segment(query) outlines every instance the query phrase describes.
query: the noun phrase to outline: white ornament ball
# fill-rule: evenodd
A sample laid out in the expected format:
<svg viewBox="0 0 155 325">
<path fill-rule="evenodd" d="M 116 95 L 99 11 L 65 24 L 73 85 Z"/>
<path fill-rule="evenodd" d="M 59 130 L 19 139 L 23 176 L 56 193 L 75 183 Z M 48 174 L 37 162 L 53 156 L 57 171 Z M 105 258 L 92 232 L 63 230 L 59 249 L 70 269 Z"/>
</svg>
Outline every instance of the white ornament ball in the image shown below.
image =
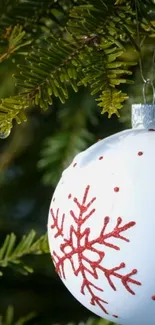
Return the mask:
<svg viewBox="0 0 155 325">
<path fill-rule="evenodd" d="M 98 142 L 90 148 L 76 156 L 71 165 L 64 171 L 53 196 L 50 207 L 48 222 L 48 234 L 50 250 L 56 270 L 65 285 L 75 298 L 94 313 L 113 322 L 125 325 L 155 325 L 155 259 L 154 255 L 155 239 L 155 134 L 154 129 L 137 128 L 123 131 Z"/>
</svg>

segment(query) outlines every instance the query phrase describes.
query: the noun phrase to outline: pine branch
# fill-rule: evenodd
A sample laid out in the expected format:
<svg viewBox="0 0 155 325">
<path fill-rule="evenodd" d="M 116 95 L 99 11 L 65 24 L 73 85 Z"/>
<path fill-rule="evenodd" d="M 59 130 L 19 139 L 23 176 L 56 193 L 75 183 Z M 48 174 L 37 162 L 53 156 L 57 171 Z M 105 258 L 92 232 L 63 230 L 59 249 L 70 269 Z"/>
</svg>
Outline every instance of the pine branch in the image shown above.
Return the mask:
<svg viewBox="0 0 155 325">
<path fill-rule="evenodd" d="M 138 17 L 142 17 L 142 23 L 146 24 L 147 25 L 145 26 L 150 25 L 150 31 L 152 27 L 154 30 L 154 25 L 153 21 L 155 16 L 155 10 L 154 1 L 152 0 L 144 0 L 146 1 L 140 0 L 135 0 L 134 5 L 134 10 L 136 6 L 137 7 L 138 15 Z"/>
<path fill-rule="evenodd" d="M 19 123 L 26 120 L 25 114 L 23 114 L 25 109 L 34 105 L 38 105 L 44 110 L 48 109 L 48 105 L 52 105 L 52 95 L 59 98 L 63 104 L 68 97 L 68 92 L 67 85 L 70 85 L 76 92 L 78 89 L 76 80 L 78 77 L 77 73 L 78 67 L 81 63 L 77 55 L 78 49 L 77 44 L 73 44 L 63 40 L 59 41 L 55 44 L 56 40 L 51 38 L 48 40 L 50 45 L 49 49 L 33 49 L 33 51 L 28 58 L 28 63 L 31 69 L 29 70 L 27 65 L 21 67 L 22 69 L 17 77 L 18 85 L 24 89 L 24 91 L 21 95 L 2 100 L 0 106 L 0 134 L 1 138 L 7 137 L 12 127 L 12 122 L 14 118 Z"/>
<path fill-rule="evenodd" d="M 84 322 L 84 321 L 81 322 L 77 325 L 114 325 L 114 323 L 109 321 L 102 318 L 98 318 L 94 319 L 93 318 L 89 318 L 88 320 Z M 76 325 L 73 323 L 69 323 L 66 325 Z M 58 325 L 60 324 L 55 324 Z"/>
<path fill-rule="evenodd" d="M 35 317 L 36 315 L 35 313 L 31 313 L 23 317 L 16 321 L 14 321 L 14 309 L 12 306 L 8 306 L 5 316 L 0 316 L 0 325 L 23 325 Z M 79 325 L 114 325 L 114 323 L 112 323 L 104 319 L 96 318 L 98 319 L 89 319 L 85 322 L 80 322 Z M 69 323 L 66 325 L 76 325 L 73 323 Z M 57 325 L 59 325 L 58 323 Z"/>
<path fill-rule="evenodd" d="M 5 316 L 1 316 L 0 314 L 0 325 L 23 325 L 35 317 L 36 315 L 35 313 L 31 313 L 23 317 L 16 321 L 14 319 L 14 308 L 12 306 L 8 306 L 8 308 L 7 308 Z"/>
<path fill-rule="evenodd" d="M 134 1 L 130 0 L 123 1 L 105 0 L 104 1 L 100 0 L 97 1 L 93 0 L 85 0 L 83 5 L 79 5 L 78 7 L 73 7 L 70 13 L 70 19 L 67 24 L 70 33 L 80 37 L 92 34 L 99 35 L 104 35 L 105 39 L 111 41 L 118 46 L 122 47 L 126 45 L 126 41 L 130 38 L 130 40 L 138 50 L 138 46 L 135 42 L 135 38 L 137 38 L 137 19 L 136 15 L 135 6 L 133 6 Z M 140 33 L 144 34 L 147 28 L 151 23 L 151 28 L 153 28 L 148 31 L 154 31 L 153 23 L 150 22 L 150 11 L 153 12 L 152 6 L 155 11 L 155 6 L 153 5 L 151 0 L 146 1 L 138 0 L 134 0 L 138 2 L 138 10 L 139 8 L 138 16 L 140 28 Z"/>
<path fill-rule="evenodd" d="M 48 48 L 33 48 L 33 52 L 32 52 L 27 59 L 30 70 L 29 72 L 26 65 L 19 66 L 21 72 L 16 77 L 17 81 L 17 85 L 24 88 L 25 93 L 28 93 L 33 105 L 38 105 L 42 108 L 46 110 L 49 104 L 52 104 L 52 95 L 59 98 L 63 104 L 68 97 L 68 91 L 66 86 L 69 85 L 76 91 L 78 90 L 77 85 L 77 80 L 79 77 L 77 73 L 81 64 L 79 57 L 79 55 L 82 51 L 83 44 L 80 44 L 80 50 L 76 42 L 72 43 L 61 39 L 58 42 L 54 37 L 48 39 L 47 44 Z"/>
<path fill-rule="evenodd" d="M 20 242 L 17 245 L 17 239 L 15 234 L 13 234 L 7 235 L 0 249 L 0 268 L 3 269 L 1 268 L 11 267 L 24 274 L 26 274 L 30 272 L 33 272 L 33 269 L 23 263 L 22 258 L 27 255 L 34 254 L 44 254 L 49 252 L 47 240 L 47 235 L 42 236 L 38 239 L 34 239 L 36 238 L 36 232 L 32 230 L 28 235 L 24 235 Z M 3 274 L 1 270 L 0 275 L 2 275 Z"/>
<path fill-rule="evenodd" d="M 31 44 L 31 40 L 25 40 L 25 34 L 26 34 L 22 27 L 23 26 L 17 25 L 16 26 L 12 28 L 12 27 L 7 28 L 5 32 L 2 36 L 3 40 L 7 40 L 7 48 L 4 53 L 0 53 L 0 63 L 5 60 L 9 58 L 11 54 L 12 54 L 22 48 L 26 46 Z"/>
<path fill-rule="evenodd" d="M 15 119 L 17 123 L 20 123 L 27 120 L 25 114 L 24 115 L 24 110 L 29 107 L 30 107 L 31 103 L 29 99 L 25 93 L 24 95 L 20 95 L 11 97 L 10 98 L 2 99 L 0 103 L 0 138 L 4 139 L 5 138 L 9 135 L 11 130 L 12 126 L 13 119 Z"/>
<path fill-rule="evenodd" d="M 54 38 L 49 40 L 50 46 L 48 49 L 34 49 L 32 53 L 29 55 L 28 60 L 30 69 L 28 71 L 27 64 L 20 67 L 21 71 L 17 78 L 18 86 L 23 87 L 25 92 L 19 96 L 1 101 L 0 109 L 3 114 L 0 114 L 0 118 L 3 122 L 1 133 L 8 134 L 9 129 L 12 125 L 12 119 L 14 118 L 19 122 L 23 120 L 21 112 L 22 113 L 25 108 L 38 105 L 45 110 L 52 104 L 52 96 L 58 97 L 63 104 L 68 97 L 68 86 L 71 86 L 76 92 L 78 89 L 78 85 L 85 85 L 90 84 L 91 87 L 94 88 L 92 94 L 102 91 L 104 88 L 108 89 L 123 82 L 127 82 L 125 78 L 119 78 L 124 74 L 132 74 L 127 68 L 134 63 L 119 61 L 117 61 L 117 57 L 122 55 L 122 51 L 112 46 L 111 42 L 107 43 L 101 42 L 100 46 L 97 48 L 90 44 L 93 37 L 89 37 L 84 41 L 69 42 L 62 40 L 57 42 Z M 6 118 L 9 123 L 5 121 L 4 114 L 6 114 Z M 8 105 L 9 101 L 9 109 L 7 109 Z"/>
<path fill-rule="evenodd" d="M 50 30 L 50 26 L 55 29 L 56 25 L 60 27 L 66 17 L 67 19 L 69 9 L 74 5 L 74 1 L 68 0 L 60 0 L 58 4 L 55 0 L 46 0 L 46 2 L 43 0 L 5 0 L 1 0 L 0 7 L 0 29 L 9 28 L 7 27 L 13 26 L 17 24 L 22 25 L 24 29 L 33 36 L 37 35 L 39 39 L 40 38 L 39 34 L 43 32 L 41 27 L 46 27 L 47 30 Z M 46 19 L 50 20 L 50 24 L 46 25 Z M 45 34 L 45 28 L 44 31 Z"/>
<path fill-rule="evenodd" d="M 45 7 L 45 2 L 42 0 L 23 0 L 25 1 L 19 0 L 2 0 L 1 3 L 0 11 L 1 19 L 0 25 L 5 27 L 9 25 L 20 24 L 24 26 L 24 27 L 28 27 L 30 23 L 38 22 L 39 18 L 44 16 L 44 15 L 47 11 L 54 3 L 54 1 L 48 0 L 46 0 L 46 5 Z"/>
<path fill-rule="evenodd" d="M 134 62 L 126 62 L 124 54 L 129 43 L 139 52 L 139 46 L 136 41 L 137 37 L 137 25 L 135 9 L 131 0 L 125 2 L 121 1 L 107 0 L 81 0 L 70 12 L 70 18 L 67 24 L 68 34 L 64 33 L 62 37 L 58 40 L 51 36 L 43 43 L 34 47 L 26 59 L 25 64 L 19 67 L 19 72 L 16 77 L 18 87 L 21 91 L 18 96 L 3 100 L 0 105 L 0 124 L 2 136 L 8 134 L 12 125 L 12 120 L 15 119 L 20 122 L 26 119 L 22 116 L 25 109 L 32 106 L 39 106 L 46 111 L 53 101 L 53 97 L 58 97 L 63 104 L 68 97 L 68 87 L 72 87 L 76 92 L 80 85 L 89 85 L 92 89 L 92 94 L 97 96 L 99 100 L 99 105 L 104 113 L 106 110 L 110 116 L 114 113 L 118 114 L 118 111 L 122 105 L 122 101 L 127 98 L 127 94 L 118 95 L 120 90 L 119 88 L 122 83 L 131 82 L 132 66 Z M 147 0 L 144 6 L 140 0 L 137 0 L 140 8 L 139 13 L 140 35 L 146 36 L 151 34 L 154 30 L 153 24 L 148 21 L 148 16 L 142 14 L 144 10 L 149 16 L 149 11 L 151 4 L 151 0 Z M 32 3 L 32 0 L 28 0 L 28 4 Z M 109 110 L 107 104 L 104 103 L 109 103 Z"/>
<path fill-rule="evenodd" d="M 122 102 L 128 98 L 127 95 L 119 90 L 114 89 L 110 88 L 104 91 L 103 91 L 99 98 L 96 100 L 99 102 L 98 106 L 102 108 L 102 114 L 106 112 L 108 113 L 108 117 L 110 118 L 112 114 L 116 114 L 119 118 L 120 116 L 118 110 L 122 108 L 122 106 L 123 106 L 121 102 Z"/>
<path fill-rule="evenodd" d="M 0 4 L 0 44 L 1 46 L 0 63 L 4 60 L 10 57 L 10 55 L 14 53 L 28 55 L 28 47 L 26 53 L 23 51 L 18 51 L 23 47 L 35 42 L 37 39 L 40 42 L 48 35 L 52 32 L 54 34 L 62 34 L 62 27 L 65 23 L 68 17 L 68 12 L 73 5 L 75 1 L 65 0 L 60 0 L 59 3 L 50 0 L 46 0 L 46 6 L 44 0 L 13 0 L 2 0 Z"/>
<path fill-rule="evenodd" d="M 91 318 L 89 319 L 84 323 L 80 325 L 114 325 L 114 323 L 109 321 L 102 318 L 99 318 L 95 319 Z"/>
</svg>

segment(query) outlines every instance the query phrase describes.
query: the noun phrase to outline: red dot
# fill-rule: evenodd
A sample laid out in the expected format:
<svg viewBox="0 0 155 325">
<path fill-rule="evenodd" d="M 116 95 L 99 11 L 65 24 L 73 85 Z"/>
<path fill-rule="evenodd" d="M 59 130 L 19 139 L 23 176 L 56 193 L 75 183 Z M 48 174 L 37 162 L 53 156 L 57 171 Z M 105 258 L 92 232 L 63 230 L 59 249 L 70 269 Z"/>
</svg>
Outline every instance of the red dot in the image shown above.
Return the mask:
<svg viewBox="0 0 155 325">
<path fill-rule="evenodd" d="M 71 194 L 69 194 L 68 197 L 69 200 L 71 198 Z"/>
<path fill-rule="evenodd" d="M 155 129 L 151 128 L 147 131 L 155 131 Z"/>
<path fill-rule="evenodd" d="M 139 151 L 138 154 L 140 156 L 144 155 L 143 154 L 143 152 Z"/>
<path fill-rule="evenodd" d="M 76 163 L 74 163 L 73 166 L 74 167 L 78 164 Z"/>
<path fill-rule="evenodd" d="M 102 160 L 103 158 L 103 156 L 101 156 L 100 155 L 99 160 Z"/>
<path fill-rule="evenodd" d="M 155 300 L 155 295 L 153 295 L 152 298 L 152 300 Z"/>
<path fill-rule="evenodd" d="M 119 265 L 123 268 L 126 266 L 124 262 L 123 262 Z"/>
<path fill-rule="evenodd" d="M 119 192 L 119 187 L 115 187 L 114 190 L 115 192 Z"/>
<path fill-rule="evenodd" d="M 137 269 L 133 269 L 132 273 L 133 271 L 133 274 L 136 274 L 137 273 Z"/>
</svg>

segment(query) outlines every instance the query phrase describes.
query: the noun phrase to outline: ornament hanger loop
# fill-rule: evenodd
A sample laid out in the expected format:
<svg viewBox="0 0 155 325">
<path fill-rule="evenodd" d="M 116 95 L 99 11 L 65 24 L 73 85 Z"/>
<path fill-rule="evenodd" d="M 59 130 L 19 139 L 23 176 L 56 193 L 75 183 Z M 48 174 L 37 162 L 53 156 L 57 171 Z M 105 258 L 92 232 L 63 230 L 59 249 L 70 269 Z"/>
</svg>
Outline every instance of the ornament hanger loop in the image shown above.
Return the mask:
<svg viewBox="0 0 155 325">
<path fill-rule="evenodd" d="M 150 86 L 152 89 L 152 103 L 154 106 L 155 98 L 155 89 L 152 81 L 150 80 L 152 79 L 147 79 L 144 81 L 143 90 L 143 94 L 144 104 L 147 104 L 146 95 L 146 90 L 147 86 Z"/>
</svg>

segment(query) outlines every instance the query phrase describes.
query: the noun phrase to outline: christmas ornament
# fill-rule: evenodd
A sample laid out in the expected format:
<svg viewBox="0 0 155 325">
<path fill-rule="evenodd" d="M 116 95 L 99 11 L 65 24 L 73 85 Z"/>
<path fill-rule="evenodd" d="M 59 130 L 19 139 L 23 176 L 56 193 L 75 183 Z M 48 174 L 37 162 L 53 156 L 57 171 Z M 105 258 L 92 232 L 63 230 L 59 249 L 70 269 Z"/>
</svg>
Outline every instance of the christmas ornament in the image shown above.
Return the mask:
<svg viewBox="0 0 155 325">
<path fill-rule="evenodd" d="M 48 223 L 48 231 L 49 245 L 56 270 L 65 285 L 78 301 L 94 313 L 113 322 L 125 325 L 134 325 L 155 324 L 155 259 L 154 255 L 155 239 L 155 156 L 155 105 L 139 104 L 132 106 L 132 128 L 118 133 L 98 142 L 85 151 L 77 155 L 69 167 L 64 171 L 53 196 L 50 207 Z"/>
</svg>

